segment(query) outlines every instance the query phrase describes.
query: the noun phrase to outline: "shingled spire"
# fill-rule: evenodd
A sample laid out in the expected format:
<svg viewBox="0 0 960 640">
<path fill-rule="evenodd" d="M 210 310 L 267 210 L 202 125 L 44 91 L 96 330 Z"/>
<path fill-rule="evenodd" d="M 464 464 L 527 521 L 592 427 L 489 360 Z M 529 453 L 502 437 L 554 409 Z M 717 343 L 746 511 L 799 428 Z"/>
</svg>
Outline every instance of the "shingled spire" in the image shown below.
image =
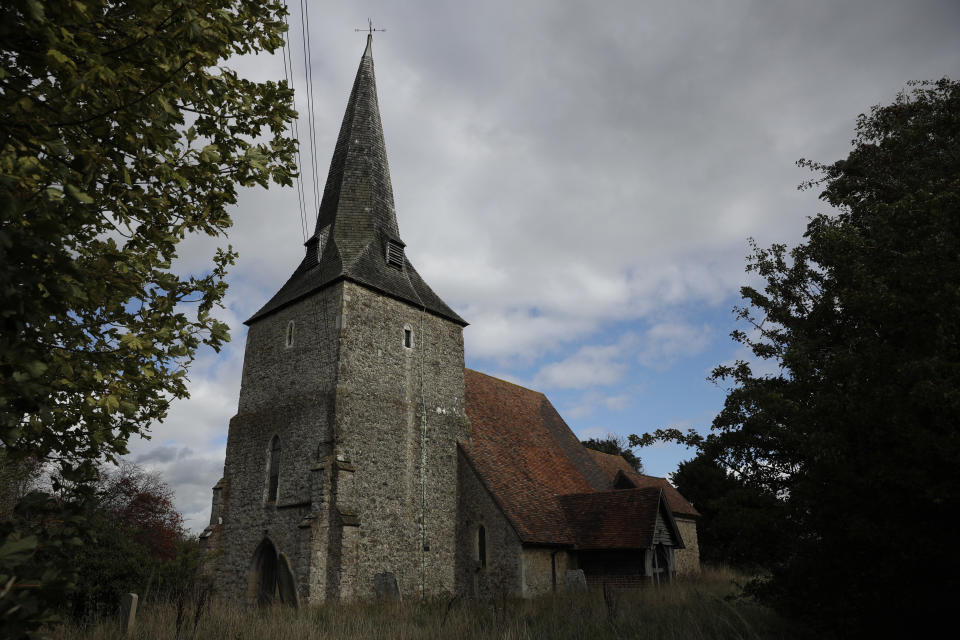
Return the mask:
<svg viewBox="0 0 960 640">
<path fill-rule="evenodd" d="M 462 325 L 467 324 L 439 298 L 422 279 L 404 254 L 405 245 L 400 238 L 377 97 L 370 34 L 362 57 L 348 102 L 331 162 L 314 233 L 306 243 L 306 255 L 292 276 L 271 300 L 245 323 L 249 324 L 318 290 L 341 280 L 348 280 L 409 303 Z"/>
</svg>

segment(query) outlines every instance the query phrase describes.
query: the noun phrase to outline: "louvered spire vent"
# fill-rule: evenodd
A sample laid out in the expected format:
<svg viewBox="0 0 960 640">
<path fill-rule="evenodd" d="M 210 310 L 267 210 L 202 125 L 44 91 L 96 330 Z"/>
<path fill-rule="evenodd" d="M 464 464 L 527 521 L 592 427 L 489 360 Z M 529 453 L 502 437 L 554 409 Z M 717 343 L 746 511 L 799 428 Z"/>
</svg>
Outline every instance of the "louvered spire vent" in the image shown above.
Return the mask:
<svg viewBox="0 0 960 640">
<path fill-rule="evenodd" d="M 388 241 L 386 247 L 386 260 L 388 265 L 399 270 L 402 269 L 404 258 L 404 250 L 402 246 L 392 241 Z"/>
</svg>

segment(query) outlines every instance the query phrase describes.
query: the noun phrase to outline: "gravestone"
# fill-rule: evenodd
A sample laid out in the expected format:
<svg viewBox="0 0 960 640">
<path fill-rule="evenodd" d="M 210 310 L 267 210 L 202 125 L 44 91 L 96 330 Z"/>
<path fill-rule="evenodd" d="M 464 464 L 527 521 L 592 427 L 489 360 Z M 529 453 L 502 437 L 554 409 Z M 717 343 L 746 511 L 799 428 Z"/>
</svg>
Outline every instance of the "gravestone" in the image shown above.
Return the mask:
<svg viewBox="0 0 960 640">
<path fill-rule="evenodd" d="M 299 599 L 293 573 L 289 563 L 289 559 L 286 554 L 282 553 L 279 556 L 277 579 L 277 588 L 281 602 L 295 608 L 299 608 Z"/>
<path fill-rule="evenodd" d="M 396 579 L 393 573 L 389 572 L 375 574 L 374 579 L 374 588 L 376 597 L 382 599 L 399 599 L 400 595 Z"/>
<path fill-rule="evenodd" d="M 587 585 L 585 575 L 582 569 L 577 569 L 575 570 L 567 570 L 565 574 L 565 583 L 567 591 L 580 592 L 586 591 Z"/>
<path fill-rule="evenodd" d="M 124 629 L 127 637 L 131 637 L 134 635 L 136 623 L 136 615 L 138 600 L 138 595 L 134 593 L 128 593 L 123 595 L 121 606 L 122 618 L 124 622 Z"/>
</svg>

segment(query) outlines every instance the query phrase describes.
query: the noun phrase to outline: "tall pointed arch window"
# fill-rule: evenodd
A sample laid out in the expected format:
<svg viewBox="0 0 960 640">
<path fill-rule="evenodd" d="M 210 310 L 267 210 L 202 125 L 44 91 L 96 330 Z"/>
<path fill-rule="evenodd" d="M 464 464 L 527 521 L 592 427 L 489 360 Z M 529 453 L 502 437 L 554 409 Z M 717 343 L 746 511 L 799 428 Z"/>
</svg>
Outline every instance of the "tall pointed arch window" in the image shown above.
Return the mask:
<svg viewBox="0 0 960 640">
<path fill-rule="evenodd" d="M 279 481 L 280 459 L 281 449 L 279 437 L 275 435 L 271 441 L 268 474 L 268 485 L 267 502 L 276 502 L 278 493 Z"/>
<path fill-rule="evenodd" d="M 480 568 L 485 568 L 487 564 L 486 536 L 485 527 L 480 525 L 477 530 L 477 561 Z"/>
</svg>

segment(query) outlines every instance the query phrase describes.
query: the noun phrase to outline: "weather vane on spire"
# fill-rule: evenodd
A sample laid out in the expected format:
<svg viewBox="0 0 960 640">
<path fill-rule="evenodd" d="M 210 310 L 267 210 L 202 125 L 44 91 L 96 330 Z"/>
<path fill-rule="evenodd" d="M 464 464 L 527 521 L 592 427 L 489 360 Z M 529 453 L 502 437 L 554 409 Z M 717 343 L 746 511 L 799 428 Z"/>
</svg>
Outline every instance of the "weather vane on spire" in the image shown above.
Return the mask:
<svg viewBox="0 0 960 640">
<path fill-rule="evenodd" d="M 357 32 L 367 31 L 371 37 L 373 32 L 385 32 L 387 29 L 377 29 L 373 27 L 372 23 L 372 19 L 368 18 L 368 29 L 362 29 L 358 28 L 354 30 Z"/>
</svg>

